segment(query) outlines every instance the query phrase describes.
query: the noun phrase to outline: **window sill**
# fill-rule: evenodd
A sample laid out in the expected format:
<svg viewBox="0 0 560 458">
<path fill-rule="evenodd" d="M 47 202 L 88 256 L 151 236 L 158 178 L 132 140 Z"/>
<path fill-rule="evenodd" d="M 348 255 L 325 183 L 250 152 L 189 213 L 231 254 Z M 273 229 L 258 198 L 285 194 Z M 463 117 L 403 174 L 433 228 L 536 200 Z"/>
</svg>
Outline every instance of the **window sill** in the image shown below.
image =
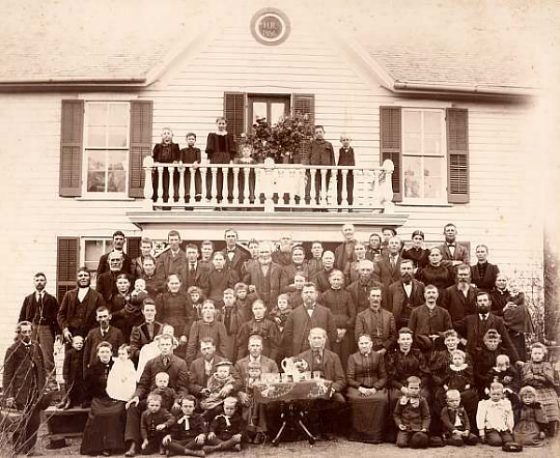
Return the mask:
<svg viewBox="0 0 560 458">
<path fill-rule="evenodd" d="M 396 206 L 405 207 L 453 207 L 453 204 L 452 204 L 445 202 L 438 203 L 436 202 L 396 202 L 395 204 Z"/>
<path fill-rule="evenodd" d="M 89 196 L 83 197 L 76 197 L 75 200 L 80 201 L 134 201 L 138 199 L 122 196 L 123 197 L 115 196 L 104 196 L 106 197 L 98 196 Z"/>
</svg>

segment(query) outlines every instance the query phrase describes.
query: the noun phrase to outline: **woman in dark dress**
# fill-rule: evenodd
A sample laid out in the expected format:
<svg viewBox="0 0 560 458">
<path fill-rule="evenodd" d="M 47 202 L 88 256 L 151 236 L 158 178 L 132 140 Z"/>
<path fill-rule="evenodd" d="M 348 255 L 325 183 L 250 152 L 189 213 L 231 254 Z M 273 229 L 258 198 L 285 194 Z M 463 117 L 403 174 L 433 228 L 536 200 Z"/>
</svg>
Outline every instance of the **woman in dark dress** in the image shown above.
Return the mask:
<svg viewBox="0 0 560 458">
<path fill-rule="evenodd" d="M 233 137 L 226 129 L 227 124 L 225 118 L 220 117 L 215 120 L 217 128 L 215 132 L 210 132 L 207 137 L 206 152 L 210 164 L 228 164 L 232 162 L 236 154 L 235 143 Z M 223 194 L 224 173 L 222 168 L 218 168 L 215 178 L 216 179 L 217 193 L 216 198 L 220 201 L 224 198 Z M 207 194 L 207 198 L 211 198 L 212 192 L 212 174 L 209 168 L 206 176 Z M 233 189 L 233 178 L 231 170 L 228 170 L 228 185 L 227 196 L 231 197 Z"/>
<path fill-rule="evenodd" d="M 107 378 L 112 365 L 112 345 L 107 342 L 101 342 L 97 347 L 97 360 L 86 370 L 85 380 L 88 394 L 92 397 L 91 406 L 87 422 L 83 434 L 80 452 L 83 455 L 97 455 L 101 454 L 105 456 L 121 453 L 125 450 L 124 434 L 126 419 L 125 402 L 112 400 L 106 392 Z"/>
<path fill-rule="evenodd" d="M 432 284 L 438 288 L 439 295 L 437 300 L 437 304 L 440 305 L 446 288 L 454 284 L 454 280 L 452 272 L 442 260 L 443 258 L 441 251 L 438 247 L 430 248 L 429 259 L 429 263 L 423 268 L 418 270 L 416 276 L 417 280 L 421 281 L 426 285 Z"/>
<path fill-rule="evenodd" d="M 370 335 L 364 334 L 359 337 L 358 342 L 359 351 L 351 355 L 348 360 L 347 378 L 348 386 L 347 395 L 351 408 L 352 426 L 353 430 L 352 439 L 372 443 L 379 443 L 383 440 L 384 424 L 387 420 L 388 404 L 387 392 L 385 388 L 387 377 L 383 356 L 372 350 L 373 344 Z"/>
<path fill-rule="evenodd" d="M 423 248 L 424 240 L 424 233 L 419 230 L 415 230 L 412 234 L 412 244 L 411 248 L 403 250 L 402 255 L 402 259 L 411 259 L 419 270 L 429 264 L 429 256 L 430 250 Z"/>
<path fill-rule="evenodd" d="M 368 245 L 366 247 L 366 259 L 370 260 L 370 261 L 374 262 L 378 261 L 381 257 L 381 250 L 382 240 L 381 235 L 376 233 L 372 233 L 369 237 Z"/>
<path fill-rule="evenodd" d="M 140 304 L 132 301 L 131 294 L 131 283 L 128 274 L 118 274 L 116 281 L 116 285 L 118 294 L 112 296 L 111 313 L 112 315 L 111 324 L 121 330 L 127 344 L 130 338 L 130 334 L 133 326 L 140 325 L 143 321 L 143 316 L 141 310 Z"/>
</svg>

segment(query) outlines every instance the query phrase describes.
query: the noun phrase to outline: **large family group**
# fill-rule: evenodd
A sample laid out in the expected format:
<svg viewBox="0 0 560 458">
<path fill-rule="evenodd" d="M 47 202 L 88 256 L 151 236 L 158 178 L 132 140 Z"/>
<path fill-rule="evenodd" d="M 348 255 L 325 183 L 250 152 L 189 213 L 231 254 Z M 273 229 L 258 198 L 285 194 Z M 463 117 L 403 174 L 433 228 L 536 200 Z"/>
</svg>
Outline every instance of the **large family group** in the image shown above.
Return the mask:
<svg viewBox="0 0 560 458">
<path fill-rule="evenodd" d="M 488 249 L 484 244 L 476 247 L 477 264 L 470 266 L 468 249 L 456 241 L 456 225 L 445 225 L 442 245 L 425 249 L 423 231 L 415 231 L 407 250 L 393 228 L 385 228 L 362 243 L 356 239 L 353 225 L 342 226 L 343 241 L 334 252 L 324 250 L 320 242 L 312 242 L 310 254 L 287 234 L 276 244 L 252 239 L 242 247 L 235 229 L 225 229 L 225 249 L 215 252 L 213 242 L 183 243 L 179 231 L 168 232 L 168 248 L 154 258 L 152 239 L 141 239 L 141 256 L 131 260 L 124 250 L 125 236 L 121 231 L 114 232 L 112 250 L 99 258 L 95 289 L 90 287 L 92 274 L 84 267 L 77 271 L 77 287 L 65 293 L 61 303 L 45 291 L 46 277 L 42 272 L 34 276 L 35 291 L 24 299 L 15 342 L 6 352 L 3 384 L 5 404 L 28 413 L 26 425 L 14 435 L 16 451 L 33 453 L 45 386 L 53 372 L 53 341 L 59 335 L 66 343 L 64 364 L 65 396 L 57 409 L 88 406 L 90 410 L 81 445 L 82 454 L 153 454 L 202 456 L 217 450 L 239 450 L 248 443 L 262 444 L 276 435 L 281 408 L 277 403 L 258 402 L 256 391 L 267 374 L 280 372 L 278 367 L 299 366 L 330 382 L 328 399 L 302 400 L 298 408 L 315 438 L 335 439 L 341 435 L 370 444 L 393 441 L 401 448 L 485 443 L 514 451 L 525 445 L 538 445 L 547 436 L 554 436 L 560 418 L 556 379 L 543 342 L 525 346 L 532 331 L 531 318 L 520 286 L 487 260 Z"/>
</svg>

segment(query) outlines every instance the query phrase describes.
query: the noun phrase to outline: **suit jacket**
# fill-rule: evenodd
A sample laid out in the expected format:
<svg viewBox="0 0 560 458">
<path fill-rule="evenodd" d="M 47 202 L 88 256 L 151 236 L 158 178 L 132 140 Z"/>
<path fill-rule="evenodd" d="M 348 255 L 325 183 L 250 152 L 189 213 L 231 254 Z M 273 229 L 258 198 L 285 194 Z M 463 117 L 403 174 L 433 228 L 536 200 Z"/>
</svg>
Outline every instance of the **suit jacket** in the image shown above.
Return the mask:
<svg viewBox="0 0 560 458">
<path fill-rule="evenodd" d="M 269 264 L 268 271 L 266 277 L 263 273 L 259 262 L 248 267 L 247 272 L 244 277 L 244 283 L 251 285 L 255 285 L 258 296 L 264 301 L 268 309 L 271 310 L 276 304 L 278 295 L 287 285 L 284 274 L 283 268 L 279 265 L 273 262 Z"/>
<path fill-rule="evenodd" d="M 230 269 L 226 266 L 220 271 L 215 269 L 211 269 L 208 274 L 208 298 L 214 301 L 217 308 L 221 308 L 223 305 L 223 291 L 229 288 L 233 288 L 235 284 L 240 280 L 236 270 Z"/>
<path fill-rule="evenodd" d="M 384 285 L 374 279 L 370 279 L 366 286 L 362 286 L 359 280 L 349 285 L 346 289 L 351 295 L 356 308 L 357 313 L 366 310 L 369 306 L 368 290 L 372 287 L 376 286 L 382 288 L 383 291 L 385 291 Z"/>
<path fill-rule="evenodd" d="M 212 368 L 210 374 L 206 374 L 205 369 L 204 358 L 200 357 L 194 360 L 190 365 L 188 389 L 190 393 L 196 396 L 199 396 L 201 390 L 207 387 L 208 378 L 214 373 L 217 364 L 223 361 L 227 361 L 227 359 L 216 354 L 214 356 Z"/>
<path fill-rule="evenodd" d="M 327 347 L 336 341 L 337 335 L 335 320 L 331 310 L 316 303 L 313 313 L 310 317 L 304 305 L 297 307 L 289 316 L 283 331 L 283 345 L 286 356 L 292 356 L 300 353 L 309 347 L 308 340 L 308 336 L 311 329 L 317 327 L 323 328 L 327 333 Z"/>
<path fill-rule="evenodd" d="M 339 148 L 339 153 L 338 166 L 355 166 L 355 158 L 354 151 L 352 147 L 348 147 L 347 151 L 344 147 Z"/>
<path fill-rule="evenodd" d="M 470 265 L 470 255 L 468 249 L 463 245 L 455 241 L 455 246 L 454 255 L 452 255 L 446 242 L 445 242 L 438 247 L 443 255 L 443 260 L 458 260 L 462 261 L 465 265 Z"/>
<path fill-rule="evenodd" d="M 212 337 L 216 346 L 216 350 L 219 355 L 227 355 L 227 342 L 229 342 L 226 329 L 223 323 L 215 320 L 211 323 L 206 323 L 202 320 L 197 320 L 192 325 L 189 333 L 186 354 L 186 360 L 188 364 L 196 358 L 200 356 L 199 346 L 201 338 L 208 337 Z"/>
<path fill-rule="evenodd" d="M 445 331 L 452 329 L 452 322 L 449 313 L 444 309 L 436 305 L 432 315 L 431 316 L 427 305 L 422 305 L 412 311 L 409 322 L 409 327 L 413 332 L 419 346 L 424 350 L 433 349 L 433 343 L 429 336 L 437 333 L 442 338 Z"/>
<path fill-rule="evenodd" d="M 397 337 L 397 331 L 394 317 L 392 313 L 380 308 L 382 323 L 382 332 L 381 336 L 377 337 L 373 322 L 373 311 L 369 308 L 357 314 L 354 333 L 356 342 L 358 341 L 360 335 L 367 334 L 371 336 L 374 341 L 378 338 L 383 341 L 382 345 L 384 349 L 389 349 L 396 343 Z"/>
<path fill-rule="evenodd" d="M 114 273 L 109 270 L 101 274 L 97 279 L 96 286 L 96 290 L 102 295 L 104 300 L 107 305 L 111 304 L 114 296 L 118 295 L 118 291 L 116 285 L 116 279 L 119 274 L 127 272 L 121 271 Z"/>
<path fill-rule="evenodd" d="M 350 242 L 346 241 L 336 247 L 335 252 L 335 267 L 343 272 L 345 272 L 347 265 L 351 263 L 354 259 L 354 248 L 356 241 L 354 240 Z M 351 254 L 347 255 L 346 246 L 349 243 L 352 247 Z"/>
<path fill-rule="evenodd" d="M 97 279 L 103 273 L 109 271 L 108 257 L 110 253 L 115 250 L 109 252 L 102 255 L 99 259 L 97 270 Z M 122 271 L 133 275 L 132 264 L 131 258 L 122 250 L 123 258 L 123 264 Z"/>
<path fill-rule="evenodd" d="M 486 292 L 490 292 L 495 287 L 495 283 L 499 270 L 498 266 L 490 263 L 487 263 L 486 269 L 482 278 L 479 273 L 478 264 L 471 265 L 471 279 L 474 284 L 481 290 Z"/>
<path fill-rule="evenodd" d="M 209 291 L 209 287 L 208 278 L 209 269 L 198 261 L 193 272 L 189 271 L 190 267 L 188 261 L 185 272 L 185 282 L 184 289 L 186 290 L 192 286 L 196 286 L 200 288 L 205 296 L 207 296 Z"/>
<path fill-rule="evenodd" d="M 96 308 L 106 305 L 103 297 L 96 291 L 90 288 L 84 298 L 85 306 L 85 313 L 83 319 L 76 316 L 76 312 L 78 305 L 78 288 L 75 288 L 64 295 L 57 317 L 59 325 L 62 330 L 66 328 L 71 328 L 78 334 L 85 338 L 90 330 L 97 326 L 96 317 Z"/>
<path fill-rule="evenodd" d="M 468 315 L 476 313 L 476 296 L 478 292 L 477 288 L 471 287 L 469 289 L 466 296 L 458 289 L 456 285 L 452 285 L 446 289 L 442 299 L 442 307 L 448 311 L 451 317 L 452 322 L 455 323 Z"/>
<path fill-rule="evenodd" d="M 137 359 L 140 351 L 143 346 L 152 342 L 154 338 L 150 338 L 146 322 L 132 328 L 130 338 L 131 358 Z M 153 337 L 161 334 L 163 327 L 162 323 L 155 321 L 154 324 L 154 328 Z"/>
<path fill-rule="evenodd" d="M 169 248 L 168 250 L 164 252 L 157 258 L 156 267 L 156 272 L 163 276 L 165 282 L 167 281 L 167 277 L 171 274 L 178 274 L 179 278 L 184 286 L 187 266 L 187 261 L 185 252 L 181 249 L 174 258 Z"/>
<path fill-rule="evenodd" d="M 373 279 L 383 284 L 384 288 L 388 288 L 391 284 L 399 280 L 400 280 L 400 264 L 402 260 L 402 256 L 398 254 L 396 262 L 394 269 L 391 265 L 389 256 L 382 257 L 380 261 L 374 264 Z"/>
<path fill-rule="evenodd" d="M 43 305 L 42 316 L 44 320 L 41 324 L 49 326 L 52 332 L 53 336 L 60 333 L 60 329 L 57 321 L 57 317 L 59 309 L 59 305 L 57 299 L 53 296 L 46 292 L 44 292 L 43 299 Z M 30 321 L 35 325 L 40 324 L 35 322 L 35 316 L 38 310 L 39 305 L 36 299 L 36 292 L 33 293 L 25 297 L 20 313 L 18 322 L 25 321 Z"/>
<path fill-rule="evenodd" d="M 207 137 L 206 150 L 205 150 L 208 158 L 211 164 L 228 163 L 233 160 L 236 154 L 236 148 L 233 136 L 229 133 L 226 134 L 225 149 L 224 151 L 219 151 L 219 136 L 214 132 L 210 132 Z"/>
<path fill-rule="evenodd" d="M 248 365 L 250 361 L 250 356 L 247 356 L 237 361 L 235 367 L 240 377 L 240 386 L 236 387 L 236 391 L 244 389 L 248 378 Z M 262 355 L 260 356 L 261 373 L 278 373 L 279 371 L 278 367 L 275 361 Z"/>
<path fill-rule="evenodd" d="M 346 377 L 344 372 L 338 354 L 324 348 L 322 360 L 322 372 L 324 378 L 333 382 L 332 388 L 337 392 L 341 392 L 346 386 Z M 300 358 L 306 361 L 310 369 L 314 366 L 313 357 L 313 353 L 311 349 L 309 349 L 297 355 L 297 358 Z"/>
<path fill-rule="evenodd" d="M 502 340 L 502 344 L 507 352 L 512 364 L 519 360 L 519 356 L 515 347 L 512 342 L 506 329 L 502 318 L 489 313 L 486 322 L 482 323 L 478 313 L 464 317 L 461 321 L 455 323 L 455 327 L 460 334 L 467 339 L 467 349 L 473 356 L 477 349 L 483 347 L 483 337 L 487 330 L 495 328 L 501 336 Z"/>
<path fill-rule="evenodd" d="M 311 143 L 311 149 L 309 157 L 309 165 L 320 165 L 335 166 L 335 161 L 334 150 L 332 144 L 325 140 L 313 140 Z"/>
<path fill-rule="evenodd" d="M 395 317 L 396 322 L 399 323 L 401 315 L 407 306 L 413 309 L 421 305 L 425 302 L 424 293 L 424 285 L 422 282 L 412 279 L 412 289 L 410 297 L 408 297 L 404 289 L 403 282 L 400 280 L 392 283 L 386 291 L 384 304 L 385 308 L 392 312 Z"/>
<path fill-rule="evenodd" d="M 222 250 L 226 262 L 226 266 L 227 266 L 232 270 L 236 271 L 238 277 L 241 278 L 244 264 L 249 258 L 247 252 L 238 246 L 235 246 L 234 253 L 232 258 L 230 261 L 228 254 L 227 247 Z"/>
<path fill-rule="evenodd" d="M 462 405 L 456 410 L 448 408 L 446 405 L 441 412 L 441 421 L 445 432 L 450 435 L 454 429 L 458 429 L 462 431 L 468 430 L 472 432 L 469 418 L 465 409 Z M 462 426 L 458 427 L 455 424 L 457 416 L 459 416 Z"/>
<path fill-rule="evenodd" d="M 121 330 L 111 325 L 106 335 L 102 337 L 100 328 L 98 327 L 89 331 L 84 344 L 84 356 L 83 361 L 85 374 L 86 369 L 96 361 L 97 357 L 97 345 L 103 341 L 108 342 L 112 345 L 112 352 L 114 356 L 118 356 L 118 348 L 125 343 L 125 340 Z"/>
<path fill-rule="evenodd" d="M 46 375 L 41 348 L 38 343 L 32 341 L 30 346 L 28 347 L 19 339 L 6 350 L 3 371 L 3 379 L 4 399 L 13 397 L 18 408 L 31 407 L 42 394 L 46 379 Z"/>
<path fill-rule="evenodd" d="M 145 366 L 137 386 L 134 396 L 138 396 L 140 399 L 144 399 L 149 393 L 156 388 L 155 381 L 155 375 L 160 372 L 166 372 L 169 376 L 169 387 L 174 389 L 178 394 L 178 396 L 185 396 L 188 392 L 188 368 L 185 361 L 175 355 L 170 354 L 168 364 L 164 365 L 161 355 L 148 361 Z"/>
</svg>

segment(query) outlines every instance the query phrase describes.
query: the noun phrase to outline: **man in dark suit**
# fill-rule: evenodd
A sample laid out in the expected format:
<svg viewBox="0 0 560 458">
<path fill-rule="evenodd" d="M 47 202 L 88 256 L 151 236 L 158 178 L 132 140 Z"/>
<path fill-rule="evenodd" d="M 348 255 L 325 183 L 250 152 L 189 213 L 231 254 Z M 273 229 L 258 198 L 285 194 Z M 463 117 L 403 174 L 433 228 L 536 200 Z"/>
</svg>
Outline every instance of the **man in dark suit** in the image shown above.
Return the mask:
<svg viewBox="0 0 560 458">
<path fill-rule="evenodd" d="M 126 272 L 123 271 L 123 256 L 122 252 L 110 252 L 108 256 L 109 270 L 98 276 L 96 284 L 96 289 L 103 297 L 106 304 L 111 304 L 114 296 L 118 295 L 116 284 L 117 277 L 121 274 Z"/>
<path fill-rule="evenodd" d="M 410 315 L 413 310 L 424 303 L 424 284 L 418 281 L 413 278 L 414 264 L 412 260 L 404 259 L 400 261 L 400 279 L 390 285 L 385 292 L 385 308 L 394 314 L 397 329 L 408 326 Z"/>
<path fill-rule="evenodd" d="M 215 371 L 216 365 L 221 362 L 228 360 L 221 356 L 216 354 L 216 346 L 213 337 L 205 337 L 200 340 L 199 345 L 201 356 L 198 358 L 194 359 L 190 366 L 188 391 L 197 397 L 197 398 L 202 399 L 208 394 L 207 387 L 208 380 Z"/>
<path fill-rule="evenodd" d="M 357 343 L 360 336 L 366 334 L 370 336 L 373 344 L 373 350 L 382 356 L 396 343 L 397 335 L 397 331 L 393 314 L 381 307 L 383 293 L 381 287 L 372 287 L 369 291 L 369 299 L 370 307 L 357 315 L 356 319 L 354 336 Z"/>
<path fill-rule="evenodd" d="M 345 423 L 340 419 L 341 411 L 341 406 L 345 403 L 345 399 L 342 393 L 346 385 L 346 378 L 338 355 L 330 350 L 326 349 L 327 333 L 324 328 L 315 327 L 310 330 L 308 338 L 309 345 L 309 349 L 297 355 L 297 358 L 304 360 L 311 372 L 319 372 L 322 378 L 332 381 L 331 391 L 329 400 L 318 400 L 312 403 L 310 415 L 312 427 L 318 435 L 322 435 L 328 441 L 331 437 L 329 433 L 335 432 L 337 426 Z"/>
<path fill-rule="evenodd" d="M 259 247 L 258 262 L 248 267 L 247 272 L 242 281 L 248 285 L 251 292 L 256 292 L 266 305 L 269 312 L 276 306 L 277 298 L 280 293 L 287 285 L 282 267 L 277 264 L 272 262 L 272 249 L 269 242 L 260 242 Z"/>
<path fill-rule="evenodd" d="M 452 322 L 448 311 L 436 305 L 439 293 L 437 288 L 433 285 L 426 285 L 424 293 L 426 303 L 413 310 L 410 317 L 409 326 L 413 333 L 416 341 L 421 350 L 425 352 L 431 351 L 439 347 L 443 348 L 443 335 L 445 331 L 452 329 Z"/>
<path fill-rule="evenodd" d="M 160 372 L 166 372 L 169 376 L 169 381 L 168 386 L 174 389 L 179 397 L 184 396 L 188 394 L 188 369 L 186 363 L 183 359 L 173 355 L 173 350 L 176 346 L 176 341 L 172 335 L 163 334 L 156 337 L 160 355 L 148 361 L 142 373 L 133 397 L 126 403 L 127 415 L 125 434 L 125 441 L 127 444 L 127 451 L 124 455 L 128 457 L 134 456 L 140 448 L 141 437 L 140 428 L 140 420 L 142 411 L 146 408 L 146 404 L 145 400 L 148 394 L 156 387 L 155 382 L 155 376 Z"/>
<path fill-rule="evenodd" d="M 17 334 L 16 341 L 7 349 L 4 360 L 3 373 L 3 392 L 6 407 L 15 408 L 22 411 L 22 422 L 13 436 L 14 450 L 15 454 L 31 455 L 37 439 L 37 434 L 40 424 L 40 412 L 43 407 L 42 397 L 46 379 L 46 374 L 41 349 L 38 343 L 32 340 L 32 323 L 28 321 L 19 322 L 16 330 Z"/>
<path fill-rule="evenodd" d="M 338 246 L 335 250 L 335 267 L 345 273 L 347 269 L 347 265 L 354 261 L 354 249 L 357 242 L 355 238 L 355 227 L 351 224 L 344 224 L 342 227 L 342 233 L 344 237 L 343 243 Z"/>
<path fill-rule="evenodd" d="M 466 247 L 460 244 L 456 240 L 457 230 L 455 224 L 449 222 L 444 228 L 445 242 L 439 247 L 444 260 L 450 261 L 453 266 L 456 266 L 461 264 L 465 264 L 469 265 L 469 253 Z"/>
<path fill-rule="evenodd" d="M 519 366 L 524 364 L 519 360 L 519 356 L 513 344 L 505 327 L 503 320 L 499 317 L 490 313 L 491 305 L 491 301 L 489 293 L 483 292 L 479 292 L 476 298 L 477 309 L 477 313 L 466 316 L 459 322 L 455 325 L 457 330 L 467 341 L 467 350 L 473 357 L 477 350 L 483 347 L 483 340 L 484 336 L 489 329 L 494 329 L 500 334 L 503 345 L 512 363 L 517 363 Z"/>
<path fill-rule="evenodd" d="M 47 280 L 45 273 L 39 272 L 34 275 L 34 280 L 35 291 L 24 298 L 18 322 L 28 321 L 33 324 L 33 331 L 32 340 L 39 344 L 42 351 L 45 369 L 49 374 L 54 368 L 54 359 L 53 355 L 54 345 L 54 337 L 61 333 L 57 320 L 57 316 L 59 309 L 59 305 L 57 299 L 45 291 Z"/>
<path fill-rule="evenodd" d="M 79 335 L 85 338 L 88 332 L 96 326 L 96 317 L 95 313 L 98 308 L 104 306 L 105 302 L 102 296 L 96 291 L 90 288 L 91 279 L 89 271 L 84 266 L 77 271 L 77 288 L 67 292 L 64 296 L 57 317 L 58 322 L 65 340 L 69 343 L 71 343 L 73 335 Z"/>
<path fill-rule="evenodd" d="M 352 283 L 346 288 L 348 292 L 350 292 L 353 301 L 356 306 L 357 313 L 368 309 L 369 305 L 369 292 L 372 287 L 379 287 L 383 288 L 383 284 L 373 278 L 374 264 L 372 261 L 366 259 L 359 262 L 358 266 L 359 278 L 358 280 Z"/>
<path fill-rule="evenodd" d="M 310 144 L 310 150 L 309 157 L 303 160 L 304 164 L 308 164 L 314 166 L 332 166 L 336 165 L 335 162 L 334 150 L 332 144 L 324 139 L 325 130 L 322 125 L 316 125 L 314 129 L 314 139 Z M 322 187 L 322 174 L 317 170 L 307 170 L 306 173 L 307 182 L 305 192 L 306 200 L 309 200 L 311 195 L 311 173 L 315 174 L 315 194 L 316 202 L 320 204 L 320 195 Z M 330 182 L 331 170 L 328 170 L 325 181 L 327 187 Z"/>
<path fill-rule="evenodd" d="M 184 290 L 188 290 L 191 286 L 196 286 L 201 289 L 204 295 L 207 296 L 209 288 L 208 281 L 208 274 L 209 268 L 198 262 L 198 247 L 194 244 L 188 244 L 185 251 L 186 255 L 187 263 Z"/>
<path fill-rule="evenodd" d="M 181 237 L 179 232 L 175 230 L 171 230 L 168 234 L 168 243 L 169 249 L 161 254 L 157 259 L 156 270 L 159 273 L 164 276 L 164 280 L 166 283 L 170 274 L 177 274 L 183 286 L 186 274 L 187 262 L 185 252 L 180 249 L 181 241 Z"/>
<path fill-rule="evenodd" d="M 487 261 L 488 251 L 488 246 L 481 244 L 476 247 L 476 255 L 478 260 L 477 264 L 471 266 L 471 275 L 472 281 L 480 291 L 490 292 L 495 286 L 497 277 L 499 273 L 499 269 L 497 265 L 492 264 Z"/>
<path fill-rule="evenodd" d="M 126 342 L 121 330 L 113 326 L 110 326 L 110 322 L 112 317 L 110 312 L 106 306 L 102 306 L 96 310 L 96 320 L 99 326 L 89 331 L 89 332 L 85 340 L 83 359 L 83 373 L 85 374 L 88 367 L 96 361 L 97 355 L 97 346 L 102 342 L 107 342 L 111 344 L 112 348 L 113 356 L 117 356 L 119 347 Z"/>
<path fill-rule="evenodd" d="M 249 259 L 249 254 L 242 248 L 238 244 L 238 234 L 236 230 L 230 228 L 225 231 L 224 235 L 226 246 L 223 251 L 227 266 L 236 272 L 238 278 L 242 278 L 243 271 L 242 273 L 244 262 Z"/>
<path fill-rule="evenodd" d="M 456 272 L 456 284 L 446 288 L 442 302 L 442 307 L 448 311 L 451 317 L 452 322 L 455 323 L 463 319 L 465 316 L 476 313 L 476 299 L 478 291 L 476 287 L 471 287 L 471 271 L 469 266 L 465 264 L 457 265 Z"/>
<path fill-rule="evenodd" d="M 374 265 L 373 279 L 383 284 L 386 290 L 391 284 L 400 279 L 400 264 L 402 260 L 401 254 L 402 242 L 398 237 L 392 237 L 388 242 L 387 248 L 389 253 L 385 256 L 382 256 L 381 260 Z"/>
<path fill-rule="evenodd" d="M 132 273 L 131 260 L 129 256 L 123 251 L 125 240 L 125 234 L 121 231 L 114 231 L 112 238 L 112 250 L 109 252 L 102 255 L 99 259 L 97 270 L 97 279 L 103 273 L 109 271 L 108 257 L 110 253 L 114 252 L 118 252 L 122 254 L 123 260 L 123 265 L 122 270 L 128 273 Z"/>
<path fill-rule="evenodd" d="M 141 324 L 132 328 L 130 338 L 130 351 L 131 359 L 137 361 L 142 347 L 152 342 L 155 338 L 157 336 L 161 334 L 163 328 L 163 324 L 155 320 L 156 316 L 156 305 L 153 299 L 149 298 L 144 300 L 142 307 L 142 313 L 144 317 L 144 322 Z"/>
<path fill-rule="evenodd" d="M 318 295 L 315 285 L 312 283 L 307 283 L 303 286 L 302 293 L 303 304 L 295 309 L 289 316 L 284 327 L 283 334 L 282 345 L 287 356 L 292 356 L 305 351 L 308 347 L 308 337 L 312 328 L 318 327 L 326 330 L 327 336 L 327 347 L 329 347 L 331 342 L 335 342 L 337 337 L 337 331 L 334 317 L 331 311 L 327 308 L 316 303 Z"/>
</svg>

